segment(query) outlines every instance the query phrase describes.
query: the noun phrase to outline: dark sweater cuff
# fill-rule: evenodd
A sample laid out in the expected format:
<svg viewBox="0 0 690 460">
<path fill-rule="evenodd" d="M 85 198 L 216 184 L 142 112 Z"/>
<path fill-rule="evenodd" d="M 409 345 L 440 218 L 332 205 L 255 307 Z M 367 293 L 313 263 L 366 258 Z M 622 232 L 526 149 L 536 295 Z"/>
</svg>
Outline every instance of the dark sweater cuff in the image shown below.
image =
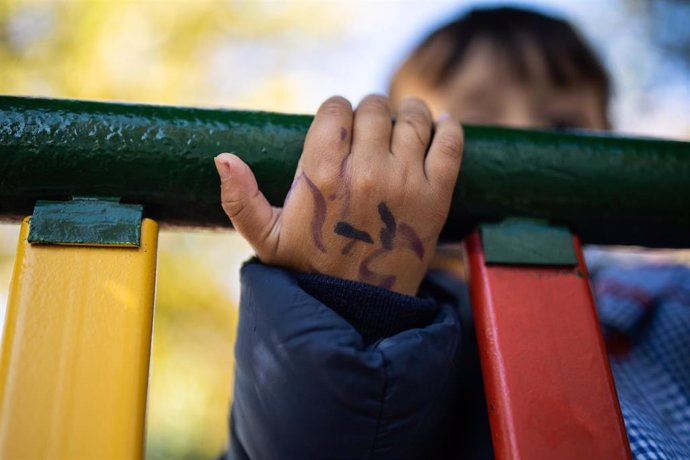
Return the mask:
<svg viewBox="0 0 690 460">
<path fill-rule="evenodd" d="M 439 311 L 437 303 L 431 298 L 413 297 L 363 283 L 318 274 L 304 273 L 296 273 L 299 286 L 310 295 L 329 307 L 346 320 L 359 332 L 365 343 L 369 344 L 409 329 L 425 327 L 433 321 Z"/>
</svg>

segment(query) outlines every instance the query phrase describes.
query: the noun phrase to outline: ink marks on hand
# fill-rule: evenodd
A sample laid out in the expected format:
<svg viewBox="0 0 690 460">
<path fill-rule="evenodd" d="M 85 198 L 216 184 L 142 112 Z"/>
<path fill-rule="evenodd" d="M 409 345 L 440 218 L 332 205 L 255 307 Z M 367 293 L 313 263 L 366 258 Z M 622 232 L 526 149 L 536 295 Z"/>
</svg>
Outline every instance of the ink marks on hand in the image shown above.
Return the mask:
<svg viewBox="0 0 690 460">
<path fill-rule="evenodd" d="M 416 254 L 420 261 L 424 259 L 425 251 L 424 246 L 421 239 L 414 230 L 408 225 L 402 222 L 399 227 L 401 238 L 408 249 L 412 250 Z"/>
<path fill-rule="evenodd" d="M 379 273 L 371 268 L 371 264 L 377 259 L 397 249 L 408 249 L 413 251 L 420 261 L 424 258 L 425 251 L 422 241 L 412 227 L 404 223 L 398 224 L 393 214 L 385 202 L 380 202 L 377 207 L 378 213 L 383 226 L 379 232 L 379 247 L 370 254 L 361 262 L 358 273 L 360 280 L 372 284 L 388 289 L 392 288 L 396 281 L 396 276 L 391 274 Z M 356 242 L 360 241 L 367 244 L 375 244 L 369 232 L 358 229 L 346 221 L 339 221 L 334 228 L 334 233 L 352 240 L 340 250 L 343 255 L 348 255 Z M 398 235 L 401 244 L 394 244 Z"/>
<path fill-rule="evenodd" d="M 404 222 L 398 222 L 394 214 L 385 202 L 381 201 L 376 205 L 381 225 L 378 236 L 378 242 L 373 239 L 372 234 L 344 220 L 338 220 L 333 228 L 333 233 L 348 240 L 341 250 L 342 255 L 349 256 L 353 248 L 358 243 L 375 246 L 361 262 L 358 269 L 358 280 L 387 289 L 392 289 L 398 279 L 395 273 L 379 273 L 372 267 L 377 260 L 386 256 L 397 250 L 411 250 L 419 260 L 423 261 L 425 254 L 425 249 L 421 239 L 413 228 Z M 326 249 L 323 243 L 323 226 L 326 220 L 327 208 L 326 200 L 321 192 L 306 174 L 301 174 L 295 181 L 303 179 L 308 186 L 314 201 L 314 213 L 311 223 L 311 229 L 312 237 L 317 248 L 325 253 Z"/>
<path fill-rule="evenodd" d="M 349 255 L 351 250 L 356 242 L 359 241 L 370 244 L 374 243 L 369 233 L 358 229 L 348 223 L 343 221 L 339 221 L 334 228 L 334 233 L 347 238 L 351 238 L 350 242 L 342 248 L 341 253 L 343 255 Z"/>
<path fill-rule="evenodd" d="M 307 184 L 314 200 L 314 214 L 311 223 L 311 228 L 312 238 L 316 246 L 321 252 L 325 253 L 327 252 L 322 240 L 323 228 L 326 218 L 326 210 L 327 212 L 326 200 L 321 192 L 304 172 L 302 176 Z"/>
<path fill-rule="evenodd" d="M 373 261 L 389 252 L 393 250 L 393 240 L 397 231 L 397 224 L 395 218 L 388 207 L 385 202 L 380 202 L 377 209 L 381 220 L 384 226 L 379 233 L 381 247 L 372 253 L 361 262 L 359 269 L 359 275 L 361 280 L 390 290 L 396 281 L 396 276 L 377 273 L 370 268 L 370 265 Z"/>
<path fill-rule="evenodd" d="M 341 221 L 336 224 L 334 231 L 338 235 L 372 244 L 374 243 L 371 237 L 368 232 L 360 230 L 348 223 L 343 221 Z"/>
<path fill-rule="evenodd" d="M 386 289 L 391 289 L 397 279 L 395 275 L 388 275 L 375 272 L 369 266 L 373 261 L 390 251 L 384 248 L 379 248 L 363 260 L 359 268 L 359 274 L 360 280 Z"/>
<path fill-rule="evenodd" d="M 385 226 L 380 231 L 380 237 L 383 248 L 387 250 L 391 250 L 393 246 L 392 245 L 397 229 L 397 225 L 395 219 L 385 203 L 381 202 L 378 206 L 378 211 L 381 219 Z"/>
<path fill-rule="evenodd" d="M 380 218 L 384 225 L 380 232 L 381 247 L 388 251 L 392 250 L 396 248 L 408 249 L 414 252 L 420 261 L 424 259 L 425 250 L 421 239 L 413 228 L 402 221 L 399 225 L 384 201 L 378 204 L 378 210 Z M 394 245 L 397 236 L 402 245 Z"/>
<path fill-rule="evenodd" d="M 303 176 L 303 173 L 301 173 L 295 177 L 288 191 L 283 204 L 283 207 L 285 207 L 290 199 L 295 189 L 299 183 Z"/>
</svg>

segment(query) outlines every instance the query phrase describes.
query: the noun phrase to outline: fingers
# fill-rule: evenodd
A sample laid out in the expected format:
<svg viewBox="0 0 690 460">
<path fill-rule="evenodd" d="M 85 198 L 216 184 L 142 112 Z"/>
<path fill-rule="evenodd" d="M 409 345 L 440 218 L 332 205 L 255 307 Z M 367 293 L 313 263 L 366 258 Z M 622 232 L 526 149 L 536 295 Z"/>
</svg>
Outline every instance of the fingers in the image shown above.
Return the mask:
<svg viewBox="0 0 690 460">
<path fill-rule="evenodd" d="M 341 166 L 350 154 L 353 118 L 352 106 L 345 98 L 334 96 L 325 101 L 319 108 L 306 137 L 303 155 L 300 160 L 300 166 L 311 174 L 323 174 L 327 177 L 332 177 L 340 171 Z"/>
<path fill-rule="evenodd" d="M 248 165 L 235 155 L 227 153 L 223 153 L 213 158 L 221 180 L 221 200 L 223 209 L 232 222 L 233 226 L 254 248 L 261 259 L 263 254 L 270 254 L 275 244 L 271 236 L 278 217 L 278 211 L 271 206 L 259 189 L 254 175 Z"/>
<path fill-rule="evenodd" d="M 372 160 L 372 154 L 379 155 L 385 153 L 390 153 L 390 147 L 392 127 L 392 114 L 390 104 L 388 98 L 378 95 L 369 95 L 363 99 L 356 110 L 353 131 L 352 151 L 357 156 L 366 157 L 367 162 Z"/>
<path fill-rule="evenodd" d="M 464 142 L 463 133 L 459 121 L 452 118 L 447 114 L 442 114 L 437 123 L 435 134 L 428 153 L 425 160 L 425 172 L 427 179 L 432 185 L 436 185 L 438 190 L 448 190 L 450 195 L 456 182 L 460 167 Z"/>
<path fill-rule="evenodd" d="M 407 160 L 416 161 L 422 164 L 430 142 L 433 123 L 431 113 L 425 104 L 420 99 L 407 98 L 401 102 L 397 115 L 392 137 L 391 150 L 395 155 Z"/>
</svg>

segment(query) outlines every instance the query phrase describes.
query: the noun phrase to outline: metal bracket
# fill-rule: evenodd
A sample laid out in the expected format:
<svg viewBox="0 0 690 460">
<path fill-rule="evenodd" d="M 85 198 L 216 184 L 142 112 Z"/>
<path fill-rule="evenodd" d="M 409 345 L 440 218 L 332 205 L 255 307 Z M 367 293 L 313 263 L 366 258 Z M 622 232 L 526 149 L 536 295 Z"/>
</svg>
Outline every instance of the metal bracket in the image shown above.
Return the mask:
<svg viewBox="0 0 690 460">
<path fill-rule="evenodd" d="M 143 205 L 119 203 L 119 198 L 86 197 L 75 197 L 69 201 L 49 201 L 41 200 L 37 201 L 30 222 L 28 241 L 35 244 L 136 247 L 140 246 L 141 226 L 143 215 Z"/>
<path fill-rule="evenodd" d="M 571 233 L 567 227 L 553 226 L 542 220 L 522 218 L 510 218 L 498 223 L 487 223 L 479 225 L 486 264 L 561 265 L 576 265 L 577 261 Z"/>
</svg>

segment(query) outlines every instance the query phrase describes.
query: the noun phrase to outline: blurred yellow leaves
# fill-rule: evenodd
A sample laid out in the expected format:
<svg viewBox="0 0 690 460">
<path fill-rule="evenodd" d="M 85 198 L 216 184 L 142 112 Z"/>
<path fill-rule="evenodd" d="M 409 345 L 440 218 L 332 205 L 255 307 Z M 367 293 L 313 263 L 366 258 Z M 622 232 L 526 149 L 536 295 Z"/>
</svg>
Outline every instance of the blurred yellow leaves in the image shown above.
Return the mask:
<svg viewBox="0 0 690 460">
<path fill-rule="evenodd" d="M 149 459 L 196 458 L 214 458 L 224 449 L 227 437 L 229 408 L 234 362 L 233 350 L 238 314 L 236 302 L 238 295 L 236 282 L 240 261 L 248 257 L 250 250 L 244 241 L 228 232 L 191 234 L 163 232 L 160 239 L 158 280 L 148 407 L 147 455 Z"/>
<path fill-rule="evenodd" d="M 96 1 L 0 0 L 0 94 L 127 101 L 200 106 L 206 105 L 293 111 L 300 96 L 293 83 L 307 75 L 288 64 L 306 56 L 316 59 L 303 45 L 320 46 L 342 33 L 343 5 L 323 2 L 174 0 L 170 1 Z M 229 401 L 232 387 L 233 349 L 239 291 L 238 268 L 251 252 L 245 242 L 230 233 L 165 233 L 161 235 L 147 423 L 147 458 L 154 459 L 214 458 L 223 450 L 227 439 Z M 0 252 L 0 278 L 8 280 L 12 259 L 10 249 Z M 16 247 L 15 227 L 0 227 L 0 236 L 9 240 L 7 248 Z M 3 310 L 7 281 L 0 288 Z"/>
<path fill-rule="evenodd" d="M 256 81 L 247 78 L 248 69 L 256 67 L 267 70 L 258 83 L 270 82 L 273 77 L 279 78 L 280 60 L 295 52 L 290 36 L 307 35 L 317 41 L 338 33 L 338 7 L 313 2 L 207 1 L 64 1 L 60 2 L 12 1 L 0 5 L 0 27 L 6 32 L 0 35 L 0 89 L 2 93 L 161 103 L 204 105 L 219 105 L 218 89 L 226 80 L 235 81 L 235 88 L 227 95 L 258 94 Z M 254 98 L 224 99 L 225 104 L 246 106 L 258 104 Z M 236 58 L 241 57 L 230 69 L 221 65 L 224 57 Z M 275 99 L 266 97 L 260 104 L 278 108 Z M 270 47 L 271 53 L 261 53 Z"/>
</svg>

